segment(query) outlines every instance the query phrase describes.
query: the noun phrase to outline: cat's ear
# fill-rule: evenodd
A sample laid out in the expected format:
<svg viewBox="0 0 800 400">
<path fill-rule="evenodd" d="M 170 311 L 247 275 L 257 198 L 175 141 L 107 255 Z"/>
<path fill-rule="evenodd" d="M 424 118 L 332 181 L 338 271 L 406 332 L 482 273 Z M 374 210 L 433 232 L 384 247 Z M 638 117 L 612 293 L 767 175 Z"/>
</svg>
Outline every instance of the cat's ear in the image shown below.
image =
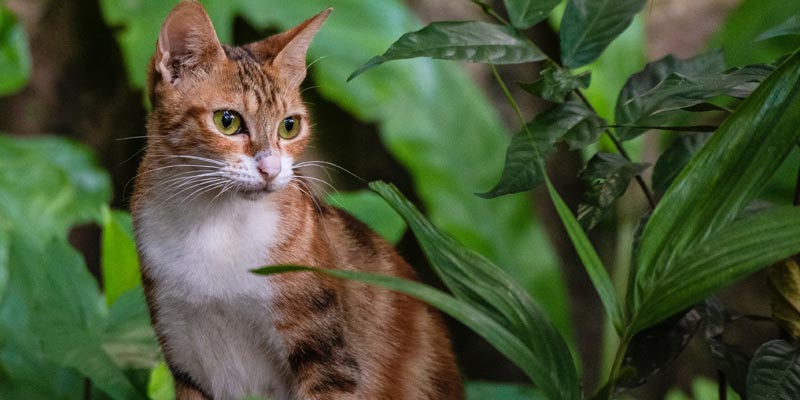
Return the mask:
<svg viewBox="0 0 800 400">
<path fill-rule="evenodd" d="M 332 8 L 327 8 L 315 16 L 305 21 L 288 31 L 271 36 L 259 42 L 253 43 L 249 47 L 259 58 L 270 64 L 283 80 L 292 86 L 299 87 L 306 75 L 306 54 L 311 41 L 333 10 Z"/>
<path fill-rule="evenodd" d="M 170 12 L 161 29 L 156 48 L 155 60 L 155 68 L 164 81 L 175 84 L 188 73 L 206 68 L 213 63 L 225 58 L 225 56 L 211 21 L 204 9 L 197 1 L 191 0 L 181 2 Z"/>
</svg>

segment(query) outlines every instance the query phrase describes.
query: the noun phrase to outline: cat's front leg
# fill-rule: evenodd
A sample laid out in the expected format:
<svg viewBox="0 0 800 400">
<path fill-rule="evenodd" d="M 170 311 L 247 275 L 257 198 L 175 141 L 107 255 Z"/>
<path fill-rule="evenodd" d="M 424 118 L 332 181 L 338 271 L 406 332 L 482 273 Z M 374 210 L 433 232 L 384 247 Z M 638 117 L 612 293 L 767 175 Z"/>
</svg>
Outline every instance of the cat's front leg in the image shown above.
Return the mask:
<svg viewBox="0 0 800 400">
<path fill-rule="evenodd" d="M 204 394 L 194 386 L 185 384 L 179 380 L 175 380 L 175 390 L 176 400 L 212 400 Z"/>
</svg>

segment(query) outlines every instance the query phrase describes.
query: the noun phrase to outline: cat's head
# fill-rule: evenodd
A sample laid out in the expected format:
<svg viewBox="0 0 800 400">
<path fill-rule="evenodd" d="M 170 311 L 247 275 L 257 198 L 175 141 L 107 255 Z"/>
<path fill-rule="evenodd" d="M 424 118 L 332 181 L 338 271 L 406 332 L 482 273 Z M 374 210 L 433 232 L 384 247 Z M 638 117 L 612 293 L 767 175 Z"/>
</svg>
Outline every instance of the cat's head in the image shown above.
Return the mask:
<svg viewBox="0 0 800 400">
<path fill-rule="evenodd" d="M 306 53 L 311 40 L 331 12 L 327 9 L 290 30 L 241 47 L 221 45 L 211 22 L 203 8 L 197 1 L 183 1 L 174 8 L 163 24 L 148 71 L 148 91 L 153 108 L 148 123 L 148 157 L 168 174 L 202 177 L 207 186 L 215 186 L 217 192 L 224 188 L 251 195 L 278 190 L 288 185 L 293 175 L 292 165 L 304 150 L 310 139 L 310 125 L 307 110 L 300 96 L 300 86 L 306 74 Z"/>
</svg>

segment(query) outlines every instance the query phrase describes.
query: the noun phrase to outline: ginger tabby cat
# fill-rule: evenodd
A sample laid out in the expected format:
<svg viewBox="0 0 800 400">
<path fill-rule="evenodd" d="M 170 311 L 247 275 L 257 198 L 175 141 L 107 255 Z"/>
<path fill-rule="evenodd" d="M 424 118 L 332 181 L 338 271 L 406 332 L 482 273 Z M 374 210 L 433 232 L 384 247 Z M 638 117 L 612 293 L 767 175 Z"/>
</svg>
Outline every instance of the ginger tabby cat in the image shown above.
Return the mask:
<svg viewBox="0 0 800 400">
<path fill-rule="evenodd" d="M 314 203 L 293 166 L 311 138 L 309 115 L 300 95 L 300 85 L 306 74 L 305 55 L 310 42 L 332 10 L 328 9 L 286 32 L 240 47 L 222 46 L 203 7 L 193 0 L 178 4 L 163 25 L 149 69 L 148 91 L 153 107 L 148 119 L 148 147 L 136 179 L 132 208 L 141 271 L 154 328 L 175 381 L 178 399 L 237 399 L 248 395 L 277 399 L 463 399 L 463 389 L 447 332 L 438 313 L 423 303 L 406 296 L 355 282 L 329 279 L 313 273 L 294 273 L 264 277 L 248 271 L 269 264 L 291 264 L 365 271 L 415 279 L 415 273 L 387 242 L 349 215 L 337 209 Z"/>
</svg>

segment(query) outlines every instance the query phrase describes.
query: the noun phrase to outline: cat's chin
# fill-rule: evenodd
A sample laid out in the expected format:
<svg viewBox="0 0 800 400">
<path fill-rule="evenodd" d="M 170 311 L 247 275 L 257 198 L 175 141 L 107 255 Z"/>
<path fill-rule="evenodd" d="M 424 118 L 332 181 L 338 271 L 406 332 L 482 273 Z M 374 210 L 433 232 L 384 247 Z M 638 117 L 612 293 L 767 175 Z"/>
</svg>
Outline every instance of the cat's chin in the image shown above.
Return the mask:
<svg viewBox="0 0 800 400">
<path fill-rule="evenodd" d="M 241 190 L 238 192 L 238 196 L 247 200 L 254 201 L 259 200 L 267 196 L 272 193 L 274 193 L 277 189 L 267 186 L 263 186 L 265 187 L 245 190 Z"/>
</svg>

